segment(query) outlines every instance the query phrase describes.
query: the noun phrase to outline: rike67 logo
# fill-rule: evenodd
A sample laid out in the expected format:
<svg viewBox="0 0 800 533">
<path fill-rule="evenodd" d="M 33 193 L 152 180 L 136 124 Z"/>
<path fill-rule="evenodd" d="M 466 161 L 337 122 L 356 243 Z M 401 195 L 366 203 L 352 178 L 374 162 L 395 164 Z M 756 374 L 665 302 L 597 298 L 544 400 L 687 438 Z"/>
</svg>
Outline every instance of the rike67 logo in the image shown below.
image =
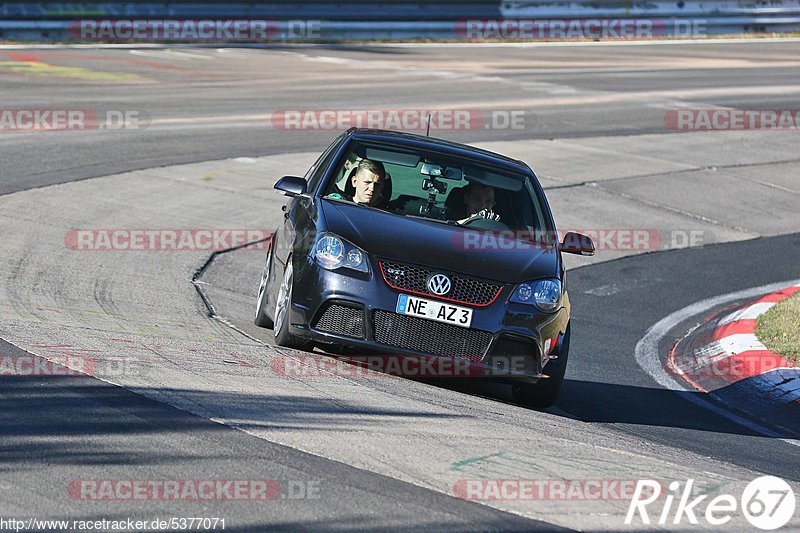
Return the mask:
<svg viewBox="0 0 800 533">
<path fill-rule="evenodd" d="M 706 524 L 713 526 L 726 526 L 738 513 L 742 513 L 751 526 L 763 530 L 775 530 L 784 526 L 793 518 L 796 505 L 795 495 L 790 485 L 782 479 L 774 476 L 763 476 L 752 481 L 745 487 L 739 499 L 729 494 L 718 495 L 707 501 L 708 494 L 694 495 L 693 490 L 694 479 L 688 479 L 682 488 L 680 481 L 674 481 L 669 484 L 668 491 L 663 497 L 663 507 L 658 509 L 661 505 L 662 487 L 659 482 L 651 480 L 638 480 L 624 523 L 629 526 L 637 520 L 646 525 L 651 525 L 651 511 L 656 513 L 653 521 L 660 525 L 675 525 L 682 524 L 684 519 L 692 525 L 700 524 L 698 518 L 705 520 Z"/>
</svg>

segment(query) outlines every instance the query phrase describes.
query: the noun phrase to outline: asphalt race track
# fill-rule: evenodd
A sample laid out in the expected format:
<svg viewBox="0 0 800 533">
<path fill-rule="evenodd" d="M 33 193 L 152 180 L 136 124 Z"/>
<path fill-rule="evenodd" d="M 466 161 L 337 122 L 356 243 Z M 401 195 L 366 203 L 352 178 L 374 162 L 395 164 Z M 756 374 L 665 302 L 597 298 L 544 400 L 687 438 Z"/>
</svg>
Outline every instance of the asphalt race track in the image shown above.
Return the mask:
<svg viewBox="0 0 800 533">
<path fill-rule="evenodd" d="M 456 497 L 464 480 L 695 480 L 708 495 L 739 494 L 750 480 L 768 473 L 800 487 L 800 435 L 786 434 L 683 385 L 666 387 L 657 373 L 670 346 L 704 318 L 698 315 L 672 325 L 649 354 L 639 344 L 654 323 L 703 299 L 800 280 L 800 164 L 795 131 L 675 132 L 665 126 L 665 114 L 677 109 L 799 109 L 800 41 L 729 43 L 571 46 L 367 46 L 243 48 L 0 48 L 1 108 L 136 112 L 139 127 L 120 130 L 0 132 L 0 357 L 81 355 L 98 363 L 91 376 L 50 377 L 0 376 L 0 517 L 63 519 L 225 517 L 227 530 L 318 529 L 534 530 L 538 529 L 641 530 L 643 523 L 623 524 L 630 499 L 465 499 Z M 264 251 L 245 248 L 218 254 L 208 263 L 210 252 L 76 250 L 69 232 L 82 228 L 275 228 L 283 201 L 271 188 L 281 174 L 302 174 L 336 134 L 331 129 L 286 129 L 269 117 L 280 110 L 462 109 L 484 116 L 480 127 L 432 132 L 437 136 L 487 147 L 525 160 L 539 173 L 560 227 L 647 231 L 651 246 L 634 250 L 610 238 L 592 259 L 570 258 L 568 280 L 573 309 L 573 336 L 567 380 L 556 406 L 541 412 L 514 405 L 504 385 L 438 379 L 413 380 L 381 375 L 291 376 L 279 371 L 281 363 L 304 355 L 274 347 L 270 332 L 251 325 Z M 75 489 L 82 480 L 275 480 L 281 492 L 275 501 L 179 501 L 165 499 L 94 501 Z M 514 112 L 525 119 L 518 128 L 506 128 L 493 121 Z M 738 515 L 728 528 L 743 531 L 751 526 Z M 700 239 L 686 248 L 687 234 Z"/>
</svg>

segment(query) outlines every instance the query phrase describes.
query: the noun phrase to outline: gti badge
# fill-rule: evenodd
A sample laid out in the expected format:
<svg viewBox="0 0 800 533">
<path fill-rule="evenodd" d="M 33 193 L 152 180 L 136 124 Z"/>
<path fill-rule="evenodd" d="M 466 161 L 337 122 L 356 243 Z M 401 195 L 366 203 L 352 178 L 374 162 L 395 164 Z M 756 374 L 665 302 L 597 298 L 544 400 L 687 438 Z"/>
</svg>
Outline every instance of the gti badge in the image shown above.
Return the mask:
<svg viewBox="0 0 800 533">
<path fill-rule="evenodd" d="M 428 279 L 427 284 L 427 288 L 431 293 L 442 296 L 450 292 L 452 286 L 451 281 L 445 274 L 435 274 Z"/>
<path fill-rule="evenodd" d="M 387 272 L 392 275 L 395 280 L 397 280 L 401 277 L 405 277 L 405 272 L 403 269 L 393 268 L 389 267 L 388 269 L 387 267 Z"/>
</svg>

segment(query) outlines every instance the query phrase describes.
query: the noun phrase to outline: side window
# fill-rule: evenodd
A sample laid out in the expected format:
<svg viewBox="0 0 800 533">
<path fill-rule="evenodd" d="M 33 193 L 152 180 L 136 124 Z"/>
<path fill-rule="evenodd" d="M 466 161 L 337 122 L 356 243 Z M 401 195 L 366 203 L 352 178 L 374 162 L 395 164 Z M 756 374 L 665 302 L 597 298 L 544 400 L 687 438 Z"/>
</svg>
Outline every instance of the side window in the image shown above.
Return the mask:
<svg viewBox="0 0 800 533">
<path fill-rule="evenodd" d="M 309 183 L 308 190 L 310 191 L 315 190 L 320 180 L 338 152 L 338 150 L 347 134 L 342 134 L 335 140 L 310 168 L 304 177 Z"/>
</svg>

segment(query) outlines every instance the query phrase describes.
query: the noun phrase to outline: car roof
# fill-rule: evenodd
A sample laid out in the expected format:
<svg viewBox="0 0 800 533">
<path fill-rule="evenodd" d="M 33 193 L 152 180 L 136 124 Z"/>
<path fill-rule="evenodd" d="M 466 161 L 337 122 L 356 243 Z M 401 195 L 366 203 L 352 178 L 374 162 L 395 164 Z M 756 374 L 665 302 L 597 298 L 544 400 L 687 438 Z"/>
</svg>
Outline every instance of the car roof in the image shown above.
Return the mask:
<svg viewBox="0 0 800 533">
<path fill-rule="evenodd" d="M 375 129 L 353 128 L 348 132 L 353 139 L 361 141 L 372 141 L 393 144 L 401 144 L 415 148 L 432 150 L 475 160 L 493 166 L 528 175 L 533 175 L 533 172 L 528 165 L 521 161 L 510 158 L 497 153 L 467 145 L 443 139 L 396 131 Z"/>
</svg>

